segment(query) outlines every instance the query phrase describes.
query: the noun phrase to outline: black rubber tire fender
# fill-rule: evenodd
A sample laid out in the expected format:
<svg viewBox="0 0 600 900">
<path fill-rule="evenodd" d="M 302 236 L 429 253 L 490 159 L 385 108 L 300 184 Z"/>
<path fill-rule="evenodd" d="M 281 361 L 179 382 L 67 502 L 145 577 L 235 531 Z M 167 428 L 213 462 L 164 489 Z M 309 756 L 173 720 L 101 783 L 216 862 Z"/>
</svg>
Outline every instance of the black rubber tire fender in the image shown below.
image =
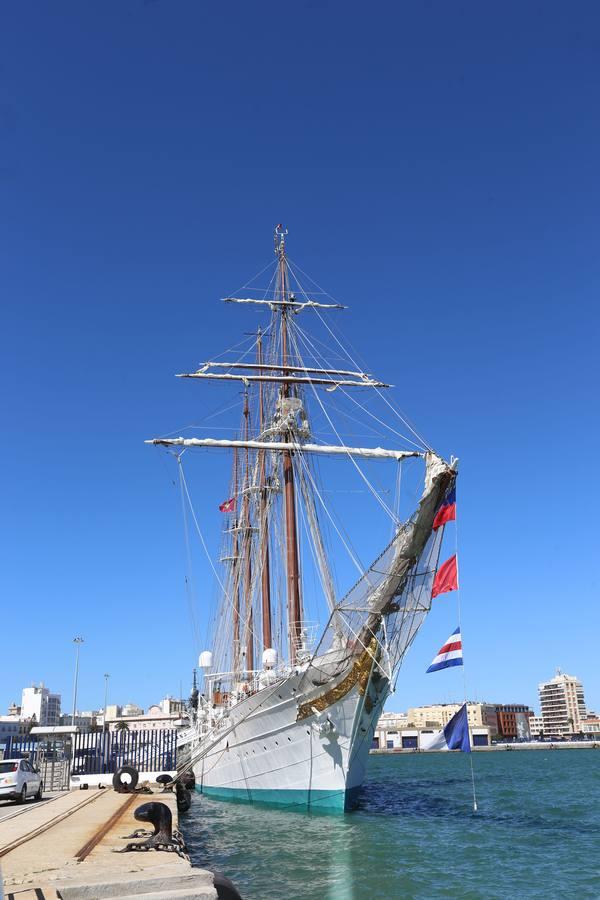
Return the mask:
<svg viewBox="0 0 600 900">
<path fill-rule="evenodd" d="M 139 780 L 139 773 L 133 766 L 121 766 L 114 774 L 112 782 L 114 790 L 121 793 L 134 792 Z M 128 782 L 122 780 L 122 776 L 126 774 L 132 779 Z"/>
</svg>

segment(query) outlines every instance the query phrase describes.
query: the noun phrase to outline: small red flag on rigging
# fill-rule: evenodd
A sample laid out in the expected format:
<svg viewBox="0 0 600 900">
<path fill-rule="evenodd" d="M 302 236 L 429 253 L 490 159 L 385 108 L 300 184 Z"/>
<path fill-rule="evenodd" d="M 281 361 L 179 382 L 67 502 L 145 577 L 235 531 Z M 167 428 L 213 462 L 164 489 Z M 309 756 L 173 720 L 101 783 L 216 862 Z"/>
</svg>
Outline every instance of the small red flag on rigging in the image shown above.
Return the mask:
<svg viewBox="0 0 600 900">
<path fill-rule="evenodd" d="M 229 513 L 234 511 L 235 505 L 235 498 L 230 498 L 219 505 L 219 510 L 224 513 Z"/>
<path fill-rule="evenodd" d="M 440 594 L 458 589 L 457 555 L 454 555 L 441 565 L 437 572 L 433 583 L 432 592 L 432 599 Z"/>
</svg>

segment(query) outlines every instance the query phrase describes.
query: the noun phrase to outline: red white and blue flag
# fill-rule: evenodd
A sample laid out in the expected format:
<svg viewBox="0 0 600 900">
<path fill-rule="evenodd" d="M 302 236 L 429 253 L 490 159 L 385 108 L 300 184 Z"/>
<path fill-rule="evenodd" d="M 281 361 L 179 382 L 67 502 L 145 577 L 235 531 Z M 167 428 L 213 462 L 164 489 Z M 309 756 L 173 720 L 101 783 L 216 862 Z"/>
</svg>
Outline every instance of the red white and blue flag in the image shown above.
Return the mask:
<svg viewBox="0 0 600 900">
<path fill-rule="evenodd" d="M 433 529 L 434 531 L 448 522 L 456 520 L 456 490 L 454 486 L 446 495 L 441 505 L 437 511 L 433 523 Z"/>
<path fill-rule="evenodd" d="M 463 654 L 460 627 L 458 627 L 450 636 L 440 650 L 426 671 L 426 673 L 434 672 L 449 667 L 463 665 Z"/>
</svg>

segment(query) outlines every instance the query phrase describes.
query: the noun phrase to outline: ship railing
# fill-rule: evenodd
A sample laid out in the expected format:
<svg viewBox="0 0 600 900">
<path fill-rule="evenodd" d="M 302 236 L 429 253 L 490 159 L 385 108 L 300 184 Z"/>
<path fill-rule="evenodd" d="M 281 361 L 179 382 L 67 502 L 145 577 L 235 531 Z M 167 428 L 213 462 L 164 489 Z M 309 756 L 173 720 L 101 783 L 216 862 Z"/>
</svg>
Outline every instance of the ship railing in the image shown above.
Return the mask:
<svg viewBox="0 0 600 900">
<path fill-rule="evenodd" d="M 320 633 L 320 623 L 305 620 L 302 622 L 292 622 L 290 629 L 293 636 L 291 642 L 295 657 L 299 661 L 307 661 L 313 654 L 317 644 L 317 640 Z"/>
</svg>

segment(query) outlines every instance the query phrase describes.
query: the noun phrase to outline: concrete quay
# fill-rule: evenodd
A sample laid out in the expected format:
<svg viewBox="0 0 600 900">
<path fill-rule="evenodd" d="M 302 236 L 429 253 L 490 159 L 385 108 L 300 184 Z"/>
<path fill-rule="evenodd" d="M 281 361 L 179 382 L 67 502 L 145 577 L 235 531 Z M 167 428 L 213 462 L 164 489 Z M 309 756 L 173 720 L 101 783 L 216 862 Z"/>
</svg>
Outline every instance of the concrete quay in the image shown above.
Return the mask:
<svg viewBox="0 0 600 900">
<path fill-rule="evenodd" d="M 33 807 L 48 803 L 58 797 L 64 795 L 65 791 L 44 791 L 43 800 L 37 801 L 32 798 L 27 800 L 24 805 L 16 804 L 13 801 L 0 800 L 0 822 L 26 813 Z"/>
<path fill-rule="evenodd" d="M 472 746 L 472 752 L 523 751 L 541 751 L 570 749 L 579 750 L 600 749 L 600 741 L 557 741 L 551 742 L 494 743 L 488 746 Z M 391 755 L 420 753 L 424 754 L 444 752 L 459 752 L 461 751 L 425 750 L 410 748 L 395 747 L 391 748 L 371 748 L 369 753 L 375 755 Z"/>
<path fill-rule="evenodd" d="M 171 810 L 174 830 L 178 821 L 175 794 L 160 792 L 156 786 L 153 794 L 122 794 L 109 790 L 75 791 L 67 792 L 47 803 L 29 807 L 27 812 L 0 822 L 0 863 L 6 900 L 146 900 L 217 900 L 213 873 L 192 866 L 188 860 L 176 853 L 152 850 L 121 853 L 113 852 L 125 846 L 135 830 L 147 826 L 133 818 L 136 808 L 150 801 L 164 802 Z"/>
</svg>

